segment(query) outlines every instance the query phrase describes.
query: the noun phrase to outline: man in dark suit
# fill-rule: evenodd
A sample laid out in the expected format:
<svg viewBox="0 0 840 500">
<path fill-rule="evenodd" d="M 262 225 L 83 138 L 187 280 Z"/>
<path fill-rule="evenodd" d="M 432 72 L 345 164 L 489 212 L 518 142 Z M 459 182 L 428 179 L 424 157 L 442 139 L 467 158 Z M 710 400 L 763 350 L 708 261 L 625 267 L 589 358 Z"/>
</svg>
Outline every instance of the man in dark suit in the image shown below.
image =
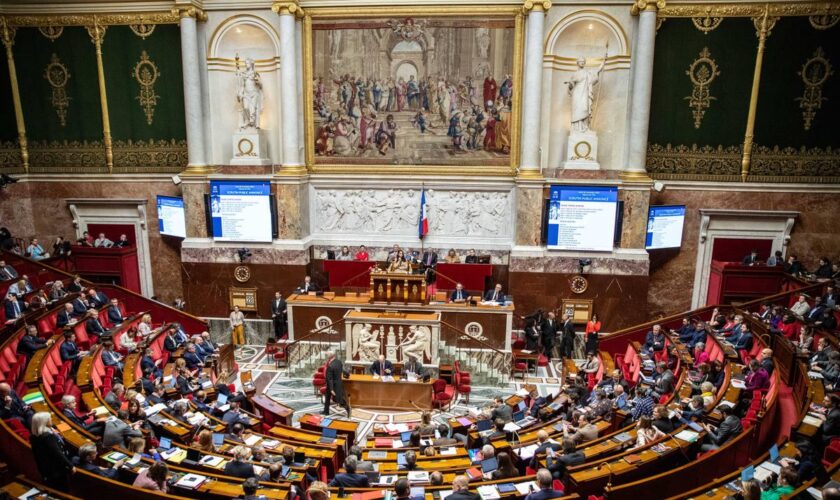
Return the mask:
<svg viewBox="0 0 840 500">
<path fill-rule="evenodd" d="M 819 430 L 819 434 L 822 441 L 823 445 L 828 445 L 832 439 L 840 435 L 840 396 L 834 394 L 830 394 L 824 398 L 824 402 L 826 409 L 826 418 L 821 426 Z"/>
<path fill-rule="evenodd" d="M 380 376 L 388 376 L 393 374 L 393 367 L 391 361 L 387 360 L 384 355 L 380 355 L 377 360 L 373 362 L 370 368 L 370 372 L 374 375 Z"/>
<path fill-rule="evenodd" d="M 0 280 L 5 280 L 16 279 L 19 275 L 12 265 L 7 265 L 4 260 L 0 260 Z"/>
<path fill-rule="evenodd" d="M 234 401 L 230 401 L 230 407 L 227 412 L 226 411 L 222 417 L 222 421 L 227 425 L 229 433 L 233 428 L 236 423 L 239 423 L 246 427 L 250 424 L 250 418 L 242 412 L 238 403 Z"/>
<path fill-rule="evenodd" d="M 88 304 L 84 301 L 82 296 L 78 296 L 71 302 L 73 309 L 73 317 L 80 317 L 86 315 L 88 310 Z"/>
<path fill-rule="evenodd" d="M 539 467 L 539 455 L 546 454 L 548 450 L 559 451 L 562 447 L 560 444 L 549 441 L 549 436 L 547 432 L 541 429 L 542 430 L 537 431 L 537 436 L 538 446 L 534 453 L 529 466 L 533 468 Z"/>
<path fill-rule="evenodd" d="M 823 313 L 825 306 L 822 301 L 822 297 L 818 296 L 814 298 L 814 303 L 810 310 L 805 314 L 804 319 L 807 323 L 814 323 L 814 322 L 822 319 Z"/>
<path fill-rule="evenodd" d="M 81 417 L 76 413 L 77 403 L 75 396 L 69 395 L 64 395 L 61 399 L 62 414 L 65 419 L 91 433 L 100 436 L 103 434 L 105 425 L 104 421 L 95 420 L 91 420 L 94 415 L 93 411 L 89 412 Z"/>
<path fill-rule="evenodd" d="M 316 292 L 321 290 L 314 282 L 312 282 L 311 278 L 308 274 L 304 279 L 304 281 L 298 288 L 299 292 L 301 293 Z"/>
<path fill-rule="evenodd" d="M 525 500 L 547 500 L 560 497 L 564 495 L 564 491 L 553 489 L 553 479 L 551 472 L 547 469 L 539 469 L 536 475 L 536 480 L 539 490 L 531 493 L 525 497 Z"/>
<path fill-rule="evenodd" d="M 422 255 L 420 261 L 425 271 L 427 280 L 430 283 L 435 281 L 435 271 L 436 265 L 438 261 L 438 254 L 431 250 L 425 250 Z"/>
<path fill-rule="evenodd" d="M 203 362 L 199 356 L 196 351 L 196 347 L 193 343 L 188 343 L 183 358 L 185 360 L 187 368 L 191 370 L 204 366 Z"/>
<path fill-rule="evenodd" d="M 19 341 L 17 348 L 17 353 L 25 355 L 29 360 L 36 351 L 54 344 L 52 339 L 47 340 L 39 337 L 36 326 L 32 325 L 28 325 L 24 334 Z"/>
<path fill-rule="evenodd" d="M 542 323 L 540 332 L 542 344 L 544 348 L 544 354 L 549 358 L 554 355 L 554 344 L 558 329 L 558 324 L 556 320 L 554 312 L 549 311 Z"/>
<path fill-rule="evenodd" d="M 167 336 L 164 340 L 163 347 L 172 354 L 178 349 L 178 343 L 175 337 L 176 332 L 174 328 L 170 328 L 167 332 Z"/>
<path fill-rule="evenodd" d="M 742 260 L 742 264 L 745 265 L 751 265 L 749 266 L 756 265 L 758 262 L 758 255 L 757 250 L 753 249 L 750 254 L 746 255 Z"/>
<path fill-rule="evenodd" d="M 14 418 L 19 420 L 26 428 L 30 428 L 31 419 L 35 412 L 29 405 L 25 405 L 8 383 L 0 383 L 0 419 L 4 420 Z"/>
<path fill-rule="evenodd" d="M 65 303 L 64 310 L 58 313 L 56 320 L 56 328 L 62 328 L 70 324 L 74 324 L 76 320 L 73 316 L 73 304 L 68 302 L 69 303 Z"/>
<path fill-rule="evenodd" d="M 119 303 L 117 298 L 112 298 L 110 301 L 110 307 L 108 308 L 107 315 L 108 320 L 111 324 L 116 325 L 123 323 L 125 320 L 119 307 Z"/>
<path fill-rule="evenodd" d="M 75 343 L 76 337 L 74 331 L 69 331 L 64 333 L 64 341 L 60 347 L 60 354 L 62 362 L 68 361 L 79 362 L 77 361 L 87 353 L 84 351 L 80 351 Z"/>
<path fill-rule="evenodd" d="M 829 285 L 826 289 L 826 293 L 822 297 L 822 302 L 825 306 L 829 308 L 833 308 L 837 305 L 838 301 L 838 297 L 835 291 L 834 287 Z"/>
<path fill-rule="evenodd" d="M 287 334 L 287 304 L 280 293 L 281 292 L 275 292 L 275 296 L 271 304 L 271 311 L 273 322 L 275 337 L 276 339 L 285 338 Z"/>
<path fill-rule="evenodd" d="M 97 292 L 95 289 L 91 288 L 87 290 L 88 304 L 89 308 L 99 308 L 103 307 L 109 303 L 109 298 L 103 292 Z"/>
<path fill-rule="evenodd" d="M 328 415 L 330 412 L 330 405 L 333 398 L 336 403 L 345 408 L 348 418 L 350 415 L 350 408 L 345 399 L 342 376 L 343 370 L 343 363 L 335 355 L 332 351 L 328 351 L 327 366 L 325 374 L 326 383 L 325 404 L 323 414 Z"/>
<path fill-rule="evenodd" d="M 573 466 L 582 464 L 585 460 L 585 456 L 582 449 L 578 449 L 575 440 L 568 437 L 562 439 L 562 454 L 559 454 L 552 458 L 548 456 L 546 462 L 549 472 L 554 479 L 561 480 L 566 474 L 567 468 Z"/>
<path fill-rule="evenodd" d="M 447 499 L 454 500 L 478 500 L 480 499 L 479 495 L 469 492 L 469 479 L 464 475 L 459 475 L 454 478 L 452 485 L 452 493 L 446 497 Z"/>
<path fill-rule="evenodd" d="M 505 301 L 505 296 L 502 290 L 502 284 L 496 284 L 494 290 L 489 290 L 485 293 L 484 298 L 484 302 L 494 302 L 502 305 Z"/>
<path fill-rule="evenodd" d="M 746 325 L 743 325 L 740 332 L 737 336 L 733 335 L 729 340 L 733 347 L 737 350 L 747 350 L 751 349 L 753 342 L 753 338 L 751 333 L 749 329 Z"/>
<path fill-rule="evenodd" d="M 569 314 L 563 314 L 562 337 L 562 353 L 563 357 L 570 358 L 572 357 L 576 335 L 574 324 L 572 318 Z"/>
<path fill-rule="evenodd" d="M 106 341 L 103 345 L 101 356 L 102 361 L 105 366 L 109 366 L 114 368 L 114 377 L 118 379 L 122 379 L 124 365 L 122 356 L 114 350 L 114 344 L 110 341 Z"/>
<path fill-rule="evenodd" d="M 734 413 L 734 407 L 726 405 L 722 405 L 718 409 L 724 418 L 717 430 L 707 423 L 702 424 L 707 432 L 706 442 L 701 446 L 701 450 L 705 452 L 718 449 L 733 437 L 739 435 L 743 430 L 740 420 Z"/>
<path fill-rule="evenodd" d="M 504 402 L 504 401 L 501 397 L 497 396 L 494 400 L 494 407 L 490 415 L 490 419 L 495 422 L 497 420 L 502 420 L 505 424 L 512 421 L 512 408 Z"/>
<path fill-rule="evenodd" d="M 406 373 L 413 373 L 420 377 L 424 375 L 425 371 L 422 363 L 413 357 L 409 357 L 407 361 L 404 362 L 403 371 Z"/>
<path fill-rule="evenodd" d="M 764 368 L 768 375 L 768 377 L 771 376 L 775 368 L 772 356 L 773 356 L 773 351 L 769 348 L 764 348 L 761 352 L 761 356 L 760 367 Z"/>
<path fill-rule="evenodd" d="M 90 310 L 91 317 L 85 322 L 85 329 L 88 335 L 94 337 L 97 341 L 103 335 L 107 333 L 106 329 L 104 328 L 99 320 L 99 312 L 95 309 Z"/>
<path fill-rule="evenodd" d="M 160 378 L 162 374 L 161 370 L 158 366 L 153 356 L 154 352 L 152 348 L 146 348 L 143 356 L 141 359 L 141 370 L 145 373 L 148 369 L 154 374 L 154 378 Z"/>
<path fill-rule="evenodd" d="M 12 293 L 6 295 L 5 306 L 5 317 L 6 321 L 15 320 L 22 316 L 26 308 L 25 303 Z"/>
<path fill-rule="evenodd" d="M 106 468 L 96 465 L 97 450 L 95 444 L 88 442 L 79 447 L 79 456 L 74 458 L 73 462 L 75 466 L 81 469 L 92 473 L 115 481 L 119 481 L 119 471 L 126 461 L 125 459 L 120 460 L 113 464 L 112 468 Z"/>
<path fill-rule="evenodd" d="M 366 474 L 360 474 L 356 472 L 358 459 L 355 456 L 351 455 L 344 459 L 344 465 L 345 473 L 338 473 L 328 485 L 332 487 L 357 488 L 366 488 L 370 487 L 369 479 Z"/>
<path fill-rule="evenodd" d="M 458 283 L 455 290 L 451 293 L 450 298 L 450 302 L 463 302 L 467 300 L 469 296 L 466 290 L 463 289 L 463 285 L 460 283 Z"/>
<path fill-rule="evenodd" d="M 674 388 L 674 375 L 672 371 L 667 368 L 667 364 L 664 362 L 658 362 L 656 368 L 656 372 L 654 389 L 659 396 L 671 393 Z"/>
</svg>

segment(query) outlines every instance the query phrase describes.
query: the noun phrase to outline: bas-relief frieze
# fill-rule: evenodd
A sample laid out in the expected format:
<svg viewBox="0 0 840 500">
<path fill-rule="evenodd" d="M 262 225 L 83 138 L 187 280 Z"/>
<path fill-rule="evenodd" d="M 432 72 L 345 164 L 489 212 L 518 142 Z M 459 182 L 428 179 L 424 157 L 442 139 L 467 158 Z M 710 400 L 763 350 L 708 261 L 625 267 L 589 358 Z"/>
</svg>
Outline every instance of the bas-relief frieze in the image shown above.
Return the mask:
<svg viewBox="0 0 840 500">
<path fill-rule="evenodd" d="M 420 189 L 360 189 L 350 190 L 328 189 L 316 189 L 312 200 L 314 211 L 312 223 L 315 234 L 393 235 L 398 236 L 416 235 L 420 208 Z M 488 238 L 495 241 L 509 239 L 511 235 L 512 198 L 510 192 L 466 191 L 450 191 L 435 189 L 426 189 L 426 199 L 429 222 L 429 237 L 455 237 Z"/>
</svg>

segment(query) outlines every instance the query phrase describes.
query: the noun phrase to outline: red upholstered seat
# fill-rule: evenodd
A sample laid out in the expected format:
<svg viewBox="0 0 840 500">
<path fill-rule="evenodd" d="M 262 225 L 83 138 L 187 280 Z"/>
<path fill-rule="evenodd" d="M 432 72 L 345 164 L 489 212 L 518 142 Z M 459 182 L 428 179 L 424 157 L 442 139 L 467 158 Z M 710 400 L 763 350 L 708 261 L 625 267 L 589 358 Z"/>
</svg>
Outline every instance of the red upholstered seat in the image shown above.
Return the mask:
<svg viewBox="0 0 840 500">
<path fill-rule="evenodd" d="M 273 355 L 274 363 L 275 361 L 275 366 L 279 368 L 281 364 L 285 362 L 286 357 L 284 351 L 281 350 L 276 352 Z"/>
<path fill-rule="evenodd" d="M 470 380 L 468 375 L 465 377 L 463 372 L 455 371 L 455 388 L 457 393 L 465 396 L 465 401 L 468 405 L 469 401 L 469 395 L 471 392 Z"/>
<path fill-rule="evenodd" d="M 514 341 L 512 345 L 512 349 L 524 349 L 526 344 L 525 345 L 525 341 L 521 339 L 518 339 Z"/>
<path fill-rule="evenodd" d="M 538 366 L 543 367 L 547 366 L 549 362 L 548 358 L 543 354 L 540 354 L 537 362 Z"/>
<path fill-rule="evenodd" d="M 15 418 L 5 419 L 4 422 L 18 435 L 25 440 L 28 441 L 30 437 L 30 432 L 26 428 L 21 421 Z"/>
<path fill-rule="evenodd" d="M 834 438 L 825 449 L 822 461 L 825 466 L 829 469 L 840 457 L 840 438 Z"/>
</svg>

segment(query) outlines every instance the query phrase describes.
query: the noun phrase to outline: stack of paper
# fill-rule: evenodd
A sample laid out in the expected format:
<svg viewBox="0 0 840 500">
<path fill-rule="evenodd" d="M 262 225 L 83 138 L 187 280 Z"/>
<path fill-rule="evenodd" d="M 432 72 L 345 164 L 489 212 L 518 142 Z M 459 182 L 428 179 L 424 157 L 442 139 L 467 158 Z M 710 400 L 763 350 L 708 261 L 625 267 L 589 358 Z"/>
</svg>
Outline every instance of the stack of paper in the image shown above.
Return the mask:
<svg viewBox="0 0 840 500">
<path fill-rule="evenodd" d="M 484 486 L 479 486 L 477 489 L 480 496 L 482 500 L 496 500 L 500 498 L 499 493 L 495 485 L 486 485 Z"/>
<path fill-rule="evenodd" d="M 203 457 L 202 457 L 199 463 L 206 466 L 213 467 L 217 467 L 224 461 L 224 457 L 220 456 L 208 455 Z"/>
<path fill-rule="evenodd" d="M 163 403 L 159 403 L 145 409 L 144 411 L 146 416 L 148 417 L 154 415 L 163 410 L 167 408 L 165 404 Z"/>
<path fill-rule="evenodd" d="M 452 456 L 457 454 L 457 449 L 454 447 L 446 447 L 440 449 L 440 455 L 443 456 Z"/>
<path fill-rule="evenodd" d="M 181 478 L 176 482 L 176 486 L 182 487 L 188 489 L 195 489 L 207 480 L 207 477 L 197 474 L 191 473 L 186 475 Z"/>
<path fill-rule="evenodd" d="M 249 434 L 244 440 L 246 445 L 248 446 L 252 446 L 259 442 L 261 438 L 261 436 L 253 434 Z"/>
<path fill-rule="evenodd" d="M 520 447 L 517 452 L 522 460 L 528 460 L 532 458 L 537 449 L 539 445 L 537 444 L 533 444 L 526 446 Z"/>
<path fill-rule="evenodd" d="M 538 487 L 534 481 L 528 481 L 530 482 L 519 483 L 514 485 L 518 493 L 523 496 L 527 496 L 529 494 L 533 491 L 537 491 Z"/>
<path fill-rule="evenodd" d="M 803 418 L 802 422 L 809 425 L 816 427 L 819 427 L 823 424 L 822 420 L 811 415 L 807 415 Z"/>
<path fill-rule="evenodd" d="M 699 434 L 696 432 L 688 430 L 682 430 L 673 437 L 689 443 L 696 441 Z"/>
<path fill-rule="evenodd" d="M 267 449 L 273 449 L 279 446 L 280 442 L 276 440 L 264 439 L 261 443 L 262 446 Z"/>
<path fill-rule="evenodd" d="M 373 460 L 383 460 L 387 458 L 387 452 L 383 451 L 369 451 L 368 454 L 368 459 Z"/>
<path fill-rule="evenodd" d="M 408 478 L 409 483 L 429 483 L 429 471 L 409 471 L 407 475 L 407 480 Z"/>
</svg>

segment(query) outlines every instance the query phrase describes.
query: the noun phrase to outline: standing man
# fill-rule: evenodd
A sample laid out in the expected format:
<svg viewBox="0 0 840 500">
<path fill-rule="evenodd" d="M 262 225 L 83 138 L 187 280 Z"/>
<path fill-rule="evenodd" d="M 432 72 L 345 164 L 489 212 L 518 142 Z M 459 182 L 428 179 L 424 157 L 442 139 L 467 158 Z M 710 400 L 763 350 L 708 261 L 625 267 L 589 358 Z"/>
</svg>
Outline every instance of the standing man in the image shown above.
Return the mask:
<svg viewBox="0 0 840 500">
<path fill-rule="evenodd" d="M 271 306 L 271 310 L 274 328 L 275 338 L 278 339 L 285 338 L 287 334 L 287 327 L 286 323 L 287 319 L 287 305 L 280 292 L 275 292 L 275 296 Z"/>
<path fill-rule="evenodd" d="M 348 419 L 350 416 L 350 407 L 345 398 L 342 378 L 343 364 L 335 355 L 332 350 L 327 353 L 326 383 L 325 404 L 323 414 L 327 416 L 330 412 L 330 405 L 333 398 L 336 403 L 345 408 Z"/>
<path fill-rule="evenodd" d="M 558 329 L 558 325 L 556 321 L 554 312 L 549 311 L 541 326 L 541 341 L 544 348 L 544 355 L 549 358 L 554 355 L 554 342 Z"/>
<path fill-rule="evenodd" d="M 234 306 L 234 310 L 231 312 L 229 320 L 232 332 L 232 343 L 236 346 L 241 345 L 245 343 L 244 328 L 244 313 L 240 310 L 238 306 Z"/>
<path fill-rule="evenodd" d="M 435 280 L 435 271 L 436 265 L 438 261 L 438 254 L 430 249 L 423 252 L 421 260 L 424 270 L 426 277 L 427 283 L 433 283 Z"/>
<path fill-rule="evenodd" d="M 563 325 L 562 348 L 563 356 L 570 359 L 572 356 L 576 334 L 571 316 L 568 314 L 563 314 Z"/>
</svg>

